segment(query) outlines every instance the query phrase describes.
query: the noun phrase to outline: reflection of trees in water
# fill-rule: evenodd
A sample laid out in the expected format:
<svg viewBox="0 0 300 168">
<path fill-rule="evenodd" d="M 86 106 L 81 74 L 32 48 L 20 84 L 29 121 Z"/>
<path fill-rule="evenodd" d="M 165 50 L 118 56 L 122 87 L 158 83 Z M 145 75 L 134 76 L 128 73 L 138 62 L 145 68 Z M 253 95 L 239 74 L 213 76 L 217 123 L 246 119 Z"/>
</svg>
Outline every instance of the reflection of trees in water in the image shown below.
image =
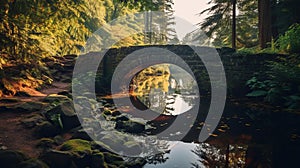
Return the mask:
<svg viewBox="0 0 300 168">
<path fill-rule="evenodd" d="M 197 145 L 195 149 L 191 151 L 194 153 L 199 157 L 199 160 L 197 160 L 207 167 L 225 167 L 225 164 L 226 158 L 223 151 L 222 150 L 208 144 L 204 143 Z M 201 166 L 196 163 L 191 163 L 193 167 L 197 168 Z"/>
<path fill-rule="evenodd" d="M 160 153 L 152 156 L 148 156 L 146 159 L 147 163 L 150 164 L 155 164 L 153 165 L 165 163 L 169 158 L 164 155 L 167 153 Z"/>
<path fill-rule="evenodd" d="M 175 112 L 175 99 L 178 94 L 181 95 L 182 101 L 185 101 L 189 106 L 193 106 L 195 103 L 195 96 L 189 96 L 190 93 L 194 93 L 197 87 L 196 83 L 193 79 L 188 73 L 181 69 L 173 65 L 167 64 L 159 64 L 147 68 L 143 70 L 135 76 L 132 80 L 130 88 L 132 95 L 137 96 L 137 98 L 149 108 L 154 111 L 167 115 L 171 115 Z M 170 70 L 174 71 L 174 75 Z M 174 101 L 171 101 L 172 98 Z"/>
<path fill-rule="evenodd" d="M 246 157 L 247 146 L 231 145 L 226 146 L 228 147 L 222 147 L 218 148 L 206 143 L 202 143 L 202 144 L 197 145 L 197 147 L 191 151 L 199 157 L 199 162 L 200 162 L 207 167 L 245 167 L 245 163 Z M 195 163 L 191 163 L 193 167 L 198 168 L 202 167 L 199 164 Z"/>
<path fill-rule="evenodd" d="M 170 153 L 169 147 L 170 149 L 170 145 L 168 141 L 160 140 L 153 140 L 153 146 L 157 146 L 161 151 L 165 151 L 163 152 L 158 152 L 154 149 L 154 151 L 150 152 L 153 149 L 149 149 L 147 150 L 151 150 L 147 152 L 151 153 L 155 153 L 157 154 L 150 155 L 142 158 L 140 157 L 130 157 L 126 158 L 126 162 L 130 163 L 134 165 L 134 163 L 143 162 L 145 163 L 141 166 L 143 166 L 147 163 L 148 164 L 155 164 L 153 165 L 160 164 L 164 163 L 170 158 L 166 157 L 167 156 L 165 155 Z"/>
<path fill-rule="evenodd" d="M 194 96 L 184 96 L 183 94 L 182 99 L 186 102 L 187 102 L 189 106 L 194 106 L 196 102 L 194 101 L 196 101 L 198 97 L 196 95 Z"/>
<path fill-rule="evenodd" d="M 136 75 L 132 80 L 132 87 L 133 93 L 134 95 L 143 97 L 145 95 L 149 95 L 151 89 L 159 89 L 163 92 L 168 92 L 169 84 L 169 79 L 170 75 L 169 66 L 166 64 L 161 64 L 159 65 L 152 66 L 150 67 L 145 69 Z"/>
</svg>

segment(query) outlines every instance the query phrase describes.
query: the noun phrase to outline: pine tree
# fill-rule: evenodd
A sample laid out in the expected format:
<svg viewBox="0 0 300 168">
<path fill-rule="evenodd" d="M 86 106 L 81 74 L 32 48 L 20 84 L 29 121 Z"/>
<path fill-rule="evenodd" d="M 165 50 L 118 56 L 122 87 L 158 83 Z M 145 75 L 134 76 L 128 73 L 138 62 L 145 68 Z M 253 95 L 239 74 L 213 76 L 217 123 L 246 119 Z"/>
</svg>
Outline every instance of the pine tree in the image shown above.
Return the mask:
<svg viewBox="0 0 300 168">
<path fill-rule="evenodd" d="M 234 30 L 232 31 L 234 27 L 232 22 L 233 20 L 233 7 L 232 0 L 212 0 L 208 3 L 211 7 L 202 11 L 199 15 L 206 13 L 209 15 L 203 22 L 199 23 L 200 29 L 204 30 L 208 37 L 212 38 L 213 45 L 218 46 L 232 46 L 233 41 L 232 37 L 234 34 Z M 252 46 L 256 44 L 255 40 L 257 36 L 257 10 L 253 10 L 249 11 L 247 10 L 250 9 L 257 8 L 255 1 L 246 0 L 246 1 L 237 0 L 238 15 L 236 15 L 236 30 L 237 48 Z M 251 34 L 247 33 L 251 31 Z M 249 38 L 243 38 L 247 36 Z"/>
</svg>

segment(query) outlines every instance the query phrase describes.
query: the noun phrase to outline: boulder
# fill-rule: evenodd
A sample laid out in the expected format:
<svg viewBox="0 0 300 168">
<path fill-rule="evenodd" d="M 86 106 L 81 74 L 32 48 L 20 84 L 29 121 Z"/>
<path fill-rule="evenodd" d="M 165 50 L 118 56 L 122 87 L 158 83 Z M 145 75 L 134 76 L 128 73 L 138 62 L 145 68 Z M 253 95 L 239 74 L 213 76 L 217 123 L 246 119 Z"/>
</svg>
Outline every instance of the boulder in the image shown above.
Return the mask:
<svg viewBox="0 0 300 168">
<path fill-rule="evenodd" d="M 92 153 L 91 143 L 89 141 L 80 139 L 72 139 L 63 143 L 60 148 L 61 151 L 67 151 L 71 154 L 76 156 L 89 155 Z"/>
<path fill-rule="evenodd" d="M 47 121 L 45 121 L 39 124 L 35 127 L 35 133 L 40 137 L 52 137 L 60 133 L 60 131 L 59 127 L 58 127 Z"/>
<path fill-rule="evenodd" d="M 145 131 L 145 124 L 138 122 L 130 120 L 126 121 L 117 121 L 116 124 L 115 129 L 126 132 L 131 133 L 136 133 L 134 134 L 143 133 L 141 132 Z"/>
<path fill-rule="evenodd" d="M 115 120 L 116 122 L 121 121 L 129 121 L 130 119 L 126 116 L 119 116 L 121 117 L 117 117 Z"/>
<path fill-rule="evenodd" d="M 85 140 L 79 139 L 71 139 L 62 144 L 62 145 L 59 150 L 66 151 L 72 156 L 73 161 L 76 165 L 78 167 L 82 167 L 101 168 L 105 168 L 108 166 L 107 165 L 104 160 L 104 154 L 98 151 L 97 152 L 92 150 L 92 147 L 90 142 Z"/>
<path fill-rule="evenodd" d="M 122 114 L 120 111 L 116 110 L 112 111 L 112 114 L 110 115 L 114 116 L 118 116 Z"/>
<path fill-rule="evenodd" d="M 66 151 L 62 151 L 52 150 L 48 152 L 42 154 L 39 159 L 46 163 L 49 167 L 54 168 L 77 168 L 77 167 L 74 162 L 72 158 L 72 154 L 71 156 L 70 153 Z"/>
<path fill-rule="evenodd" d="M 124 146 L 126 146 L 126 154 L 134 155 L 138 155 L 142 153 L 142 148 L 140 144 L 138 142 L 134 141 L 128 141 L 124 143 Z"/>
<path fill-rule="evenodd" d="M 92 139 L 84 129 L 80 129 L 76 131 L 75 131 L 72 137 L 72 139 L 81 139 L 91 141 Z"/>
<path fill-rule="evenodd" d="M 49 120 L 54 124 L 58 126 L 60 126 L 65 130 L 69 130 L 76 127 L 80 126 L 80 122 L 77 116 L 72 102 L 70 101 L 64 101 L 50 109 L 45 112 L 44 113 L 45 117 Z"/>
<path fill-rule="evenodd" d="M 44 150 L 48 150 L 52 148 L 55 144 L 55 141 L 53 139 L 49 138 L 43 138 L 38 142 L 37 147 L 42 148 Z"/>
</svg>

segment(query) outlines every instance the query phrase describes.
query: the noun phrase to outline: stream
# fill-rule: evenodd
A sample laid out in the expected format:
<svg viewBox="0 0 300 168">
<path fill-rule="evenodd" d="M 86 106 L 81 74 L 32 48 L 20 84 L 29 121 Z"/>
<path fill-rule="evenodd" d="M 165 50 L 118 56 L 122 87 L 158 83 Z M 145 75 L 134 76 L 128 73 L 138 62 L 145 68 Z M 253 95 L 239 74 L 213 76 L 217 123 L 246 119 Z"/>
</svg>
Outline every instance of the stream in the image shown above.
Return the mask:
<svg viewBox="0 0 300 168">
<path fill-rule="evenodd" d="M 163 168 L 174 167 L 182 168 L 188 167 L 284 167 L 297 164 L 298 155 L 300 151 L 300 115 L 297 113 L 292 113 L 280 110 L 246 98 L 237 99 L 227 98 L 225 107 L 222 116 L 215 129 L 210 125 L 205 123 L 207 112 L 210 107 L 210 100 L 200 96 L 198 93 L 198 88 L 192 76 L 175 67 L 169 66 L 165 72 L 160 72 L 159 75 L 155 75 L 155 66 L 151 71 L 151 75 L 149 70 L 144 74 L 142 72 L 133 79 L 131 85 L 131 93 L 129 97 L 122 97 L 111 99 L 104 100 L 117 105 L 116 109 L 129 118 L 146 124 L 146 136 L 155 137 L 157 143 L 163 141 L 163 149 L 161 153 L 155 153 L 151 156 L 147 155 L 147 162 L 143 167 L 150 168 L 159 167 Z M 145 152 L 153 150 L 151 144 L 146 144 L 147 138 L 137 136 L 138 142 L 147 146 Z M 199 142 L 199 134 L 204 127 L 210 136 L 203 142 Z M 111 122 L 106 129 L 113 130 L 113 125 Z M 174 122 L 179 118 L 185 118 L 179 123 Z M 199 108 L 195 108 L 201 98 L 201 104 Z M 122 99 L 128 99 L 130 97 L 130 104 Z M 183 128 L 188 126 L 188 131 Z M 194 120 L 187 120 L 191 118 Z"/>
</svg>

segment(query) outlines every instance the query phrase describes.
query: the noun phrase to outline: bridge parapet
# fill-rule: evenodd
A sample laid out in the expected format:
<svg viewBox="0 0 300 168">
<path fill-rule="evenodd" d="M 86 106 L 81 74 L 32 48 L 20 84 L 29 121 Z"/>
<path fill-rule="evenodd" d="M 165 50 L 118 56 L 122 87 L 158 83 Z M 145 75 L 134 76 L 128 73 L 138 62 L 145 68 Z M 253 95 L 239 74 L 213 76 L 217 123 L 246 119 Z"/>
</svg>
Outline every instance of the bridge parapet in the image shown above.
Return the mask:
<svg viewBox="0 0 300 168">
<path fill-rule="evenodd" d="M 101 85 L 101 80 L 110 81 L 112 75 L 119 64 L 129 55 L 137 52 L 142 56 L 131 61 L 132 65 L 124 66 L 123 70 L 128 72 L 128 76 L 123 76 L 119 78 L 132 77 L 132 75 L 142 70 L 141 68 L 147 65 L 151 66 L 156 64 L 165 63 L 175 64 L 183 61 L 187 64 L 181 67 L 194 75 L 198 83 L 201 94 L 210 94 L 210 81 L 219 79 L 209 79 L 207 71 L 205 66 L 199 57 L 191 47 L 186 45 L 155 45 L 153 46 L 139 46 L 116 48 L 109 49 L 106 53 L 98 69 L 98 77 L 101 79 L 99 85 Z M 267 70 L 266 62 L 272 60 L 276 59 L 279 55 L 267 54 L 244 54 L 236 53 L 233 49 L 227 48 L 222 48 L 216 49 L 208 47 L 195 47 L 201 49 L 203 56 L 209 58 L 212 50 L 216 50 L 220 57 L 225 71 L 227 83 L 227 90 L 230 95 L 243 96 L 249 90 L 245 85 L 246 81 L 252 77 L 257 72 Z M 163 49 L 156 53 L 154 52 L 150 53 L 145 51 L 152 48 L 156 48 Z M 220 66 L 220 65 L 212 63 L 207 66 Z M 153 58 L 153 55 L 160 55 L 159 59 Z"/>
</svg>

